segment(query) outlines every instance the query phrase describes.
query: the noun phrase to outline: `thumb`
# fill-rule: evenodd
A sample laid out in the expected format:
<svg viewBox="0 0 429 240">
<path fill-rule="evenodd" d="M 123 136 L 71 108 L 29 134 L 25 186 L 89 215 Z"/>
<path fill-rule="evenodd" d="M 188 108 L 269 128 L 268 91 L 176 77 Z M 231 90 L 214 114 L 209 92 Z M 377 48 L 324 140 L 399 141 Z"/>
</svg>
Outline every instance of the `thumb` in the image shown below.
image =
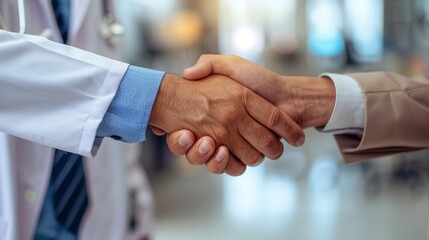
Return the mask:
<svg viewBox="0 0 429 240">
<path fill-rule="evenodd" d="M 211 66 L 210 62 L 203 62 L 199 61 L 193 66 L 184 70 L 183 75 L 185 79 L 192 80 L 198 80 L 207 77 L 212 74 L 212 69 L 213 71 L 212 64 Z"/>
</svg>

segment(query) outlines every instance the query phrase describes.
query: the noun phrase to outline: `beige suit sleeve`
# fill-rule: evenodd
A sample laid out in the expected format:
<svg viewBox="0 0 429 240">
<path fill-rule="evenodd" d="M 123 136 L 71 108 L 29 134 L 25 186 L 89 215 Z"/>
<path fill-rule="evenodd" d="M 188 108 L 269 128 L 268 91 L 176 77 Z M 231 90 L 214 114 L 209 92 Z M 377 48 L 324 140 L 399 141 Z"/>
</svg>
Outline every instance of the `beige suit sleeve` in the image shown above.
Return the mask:
<svg viewBox="0 0 429 240">
<path fill-rule="evenodd" d="M 365 99 L 365 129 L 362 138 L 350 135 L 336 135 L 337 142 L 344 157 L 346 162 L 352 162 L 361 161 L 393 154 L 429 148 L 429 76 L 421 76 L 408 78 L 398 74 L 385 72 L 376 72 L 372 73 L 366 73 L 348 74 L 358 82 L 364 91 Z"/>
</svg>

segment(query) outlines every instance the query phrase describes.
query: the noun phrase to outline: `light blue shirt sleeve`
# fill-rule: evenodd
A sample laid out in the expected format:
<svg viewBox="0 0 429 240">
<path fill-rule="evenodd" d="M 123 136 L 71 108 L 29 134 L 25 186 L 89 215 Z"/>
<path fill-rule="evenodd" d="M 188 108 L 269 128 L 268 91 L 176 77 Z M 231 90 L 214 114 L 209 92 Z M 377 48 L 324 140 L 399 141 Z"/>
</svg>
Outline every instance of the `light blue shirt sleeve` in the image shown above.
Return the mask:
<svg viewBox="0 0 429 240">
<path fill-rule="evenodd" d="M 125 74 L 121 82 L 117 92 L 97 130 L 96 137 L 109 137 L 126 142 L 140 142 L 146 140 L 146 131 L 149 121 L 149 119 L 158 90 L 165 73 L 160 71 L 133 66 L 131 65 Z"/>
</svg>

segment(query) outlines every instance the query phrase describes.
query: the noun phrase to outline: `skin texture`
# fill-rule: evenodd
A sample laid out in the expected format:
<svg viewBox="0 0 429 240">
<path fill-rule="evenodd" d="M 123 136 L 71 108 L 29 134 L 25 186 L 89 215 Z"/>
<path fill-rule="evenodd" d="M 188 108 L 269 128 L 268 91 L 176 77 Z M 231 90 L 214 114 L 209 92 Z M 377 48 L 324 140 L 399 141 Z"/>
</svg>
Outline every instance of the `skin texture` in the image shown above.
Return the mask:
<svg viewBox="0 0 429 240">
<path fill-rule="evenodd" d="M 218 74 L 226 76 L 240 83 L 266 99 L 288 115 L 302 128 L 321 126 L 326 125 L 332 113 L 335 103 L 335 87 L 330 79 L 309 77 L 288 77 L 279 75 L 267 69 L 236 56 L 230 55 L 203 55 L 194 66 L 184 71 L 184 77 L 191 80 L 197 80 L 208 76 L 212 74 Z M 197 161 L 205 163 L 209 171 L 217 174 L 222 172 L 221 170 L 227 160 L 225 151 L 216 150 L 215 145 L 211 144 L 210 137 L 197 138 L 197 142 L 195 143 L 195 136 L 189 131 L 185 129 L 168 134 L 167 142 L 171 151 L 176 154 L 186 154 L 188 161 L 193 162 Z M 213 154 L 202 154 L 198 151 L 198 147 L 202 140 L 208 143 L 208 152 Z M 177 139 L 185 137 L 192 140 L 186 146 L 179 143 Z M 305 142 L 301 139 L 293 146 L 300 146 Z M 217 162 L 216 159 L 223 159 Z"/>
<path fill-rule="evenodd" d="M 277 135 L 287 138 L 291 142 L 296 142 L 305 135 L 302 130 L 295 122 L 269 102 L 238 83 L 225 76 L 217 75 L 212 75 L 200 81 L 187 81 L 167 73 L 163 80 L 153 107 L 149 122 L 157 131 L 173 132 L 186 128 L 194 134 L 177 138 L 177 142 L 185 146 L 194 146 L 192 150 L 187 151 L 190 164 L 199 165 L 206 163 L 199 160 L 199 155 L 210 156 L 215 152 L 226 154 L 220 161 L 212 159 L 220 164 L 214 166 L 210 165 L 210 169 L 215 172 L 224 171 L 231 175 L 239 175 L 243 173 L 246 165 L 253 166 L 259 165 L 265 156 L 274 159 L 279 158 L 283 151 L 283 147 Z M 196 136 L 199 140 L 193 145 Z M 220 149 L 213 150 L 222 145 Z"/>
</svg>

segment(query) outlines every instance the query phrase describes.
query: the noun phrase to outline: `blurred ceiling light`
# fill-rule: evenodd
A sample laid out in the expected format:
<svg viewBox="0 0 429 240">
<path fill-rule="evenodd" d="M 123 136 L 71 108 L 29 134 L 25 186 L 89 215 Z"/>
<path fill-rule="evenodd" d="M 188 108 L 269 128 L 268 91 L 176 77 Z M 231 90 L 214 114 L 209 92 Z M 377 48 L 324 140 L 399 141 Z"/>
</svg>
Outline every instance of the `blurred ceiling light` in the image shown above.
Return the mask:
<svg viewBox="0 0 429 240">
<path fill-rule="evenodd" d="M 253 61 L 258 62 L 267 45 L 276 52 L 282 54 L 290 54 L 295 52 L 298 48 L 298 42 L 296 32 L 296 22 L 297 0 L 236 0 L 232 1 L 226 0 L 221 0 L 220 3 L 219 31 L 220 49 L 222 53 L 231 53 L 239 55 Z"/>
<path fill-rule="evenodd" d="M 307 168 L 309 163 L 307 158 L 302 150 L 301 151 L 294 149 L 286 152 L 288 153 L 282 155 L 278 161 L 273 161 L 266 165 L 270 167 L 270 170 L 272 170 L 272 174 L 293 179 L 297 179 L 303 176 Z M 287 143 L 282 139 L 283 144 L 286 146 Z"/>
<path fill-rule="evenodd" d="M 295 33 L 290 32 L 272 31 L 270 34 L 270 47 L 276 52 L 280 54 L 286 55 L 295 53 L 298 49 L 299 47 L 299 43 Z"/>
<path fill-rule="evenodd" d="M 358 62 L 369 62 L 378 61 L 382 58 L 383 50 L 383 0 L 344 0 L 345 24 L 346 35 L 349 37 L 352 45 L 351 51 L 351 57 Z"/>
<path fill-rule="evenodd" d="M 296 24 L 297 0 L 271 0 L 266 2 L 268 30 L 269 32 L 269 47 L 273 49 L 277 53 L 286 55 L 291 54 L 297 51 L 299 44 L 296 33 Z"/>
<path fill-rule="evenodd" d="M 285 177 L 275 176 L 271 177 L 267 176 L 266 196 L 265 207 L 266 214 L 271 217 L 276 217 L 281 216 L 283 220 L 284 218 L 293 216 L 295 210 L 298 203 L 298 191 L 296 182 L 292 179 Z"/>
<path fill-rule="evenodd" d="M 263 25 L 265 12 L 262 6 L 264 5 L 262 0 L 236 0 L 232 1 L 222 0 L 219 3 L 219 36 L 220 52 L 222 53 L 235 54 L 255 62 L 259 61 L 265 46 L 265 37 Z"/>
<path fill-rule="evenodd" d="M 203 25 L 201 17 L 194 11 L 188 10 L 184 10 L 177 13 L 169 22 L 165 27 L 165 36 L 170 40 L 170 44 L 176 48 L 187 47 L 193 46 L 201 42 L 203 30 Z"/>
<path fill-rule="evenodd" d="M 175 13 L 166 21 L 154 23 L 151 29 L 152 31 L 150 37 L 153 38 L 153 44 L 156 49 L 164 51 L 169 51 L 174 50 L 181 49 L 194 46 L 202 41 L 202 37 L 203 29 L 203 25 L 201 17 L 195 12 L 190 10 L 183 10 Z"/>
<path fill-rule="evenodd" d="M 323 191 L 330 188 L 334 186 L 338 179 L 339 174 L 339 170 L 338 166 L 337 159 L 333 158 L 329 156 L 320 156 L 314 160 L 314 164 L 312 166 L 310 170 L 310 176 L 309 182 L 312 189 L 316 191 Z"/>
<path fill-rule="evenodd" d="M 223 179 L 224 201 L 224 212 L 230 221 L 238 225 L 245 225 L 247 220 L 252 221 L 256 218 L 267 216 L 274 217 L 279 217 L 285 219 L 293 215 L 297 204 L 297 187 L 295 182 L 291 179 L 287 177 L 277 176 L 266 170 L 264 164 L 255 168 L 248 168 L 245 174 L 236 179 L 226 175 Z"/>
<path fill-rule="evenodd" d="M 223 176 L 224 204 L 224 212 L 229 219 L 238 224 L 243 224 L 245 219 L 251 219 L 259 216 L 263 210 L 264 205 L 263 198 L 265 195 L 264 191 L 266 187 L 263 166 L 259 166 L 258 168 L 247 169 L 246 173 L 238 178 L 232 178 L 229 176 Z"/>
<path fill-rule="evenodd" d="M 325 57 L 332 57 L 340 55 L 344 50 L 344 43 L 341 30 L 342 26 L 341 12 L 339 6 L 339 2 L 336 0 L 313 0 L 309 2 L 308 11 L 309 32 L 308 43 L 310 52 L 316 56 Z"/>
<path fill-rule="evenodd" d="M 246 56 L 247 55 L 252 55 L 256 52 L 262 52 L 264 45 L 264 39 L 262 29 L 252 26 L 247 27 L 239 28 L 235 30 L 232 34 L 231 39 L 231 48 L 232 52 L 237 54 Z"/>
<path fill-rule="evenodd" d="M 345 55 L 345 45 L 342 30 L 342 21 L 339 0 L 312 0 L 308 2 L 307 20 L 308 18 L 308 38 L 307 43 L 309 51 L 309 59 L 315 64 L 322 65 L 323 67 L 336 68 L 340 67 L 344 63 Z"/>
<path fill-rule="evenodd" d="M 337 229 L 338 225 L 338 214 L 341 207 L 341 195 L 340 189 L 338 187 L 320 191 L 316 191 L 310 190 L 309 194 L 308 203 L 309 206 L 308 217 L 309 218 L 308 225 L 311 226 L 310 239 L 316 239 L 325 240 L 335 239 L 337 233 L 332 229 Z"/>
<path fill-rule="evenodd" d="M 336 232 L 331 230 L 338 226 L 338 214 L 341 204 L 341 193 L 339 185 L 334 185 L 337 181 L 339 177 L 338 159 L 331 156 L 319 156 L 314 160 L 313 165 L 310 171 L 309 181 L 310 187 L 308 190 L 309 218 L 310 218 L 309 223 L 312 227 L 311 237 L 315 239 L 334 239 Z"/>
</svg>

